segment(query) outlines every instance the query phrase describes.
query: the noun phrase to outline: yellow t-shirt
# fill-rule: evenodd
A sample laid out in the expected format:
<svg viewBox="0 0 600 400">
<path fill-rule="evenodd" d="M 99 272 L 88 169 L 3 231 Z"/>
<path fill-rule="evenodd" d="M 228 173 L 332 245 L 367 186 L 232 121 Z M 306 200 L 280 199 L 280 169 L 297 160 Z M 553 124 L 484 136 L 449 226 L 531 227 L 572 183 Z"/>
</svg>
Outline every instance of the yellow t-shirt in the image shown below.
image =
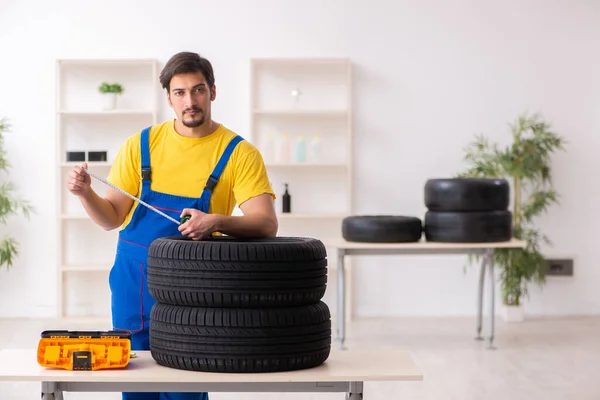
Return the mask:
<svg viewBox="0 0 600 400">
<path fill-rule="evenodd" d="M 174 128 L 174 119 L 151 127 L 149 138 L 150 159 L 151 167 L 151 190 L 173 195 L 199 198 L 208 178 L 228 144 L 236 134 L 222 125 L 214 133 L 202 138 L 190 138 L 179 135 Z M 248 140 L 242 140 L 235 148 L 212 194 L 209 212 L 230 216 L 236 204 L 240 204 L 253 197 L 267 192 L 275 198 L 261 154 Z M 141 130 L 128 138 L 119 151 L 108 176 L 108 181 L 139 199 L 141 194 L 141 153 L 140 144 Z M 130 221 L 134 211 L 139 204 L 135 201 L 121 228 L 125 228 Z"/>
</svg>

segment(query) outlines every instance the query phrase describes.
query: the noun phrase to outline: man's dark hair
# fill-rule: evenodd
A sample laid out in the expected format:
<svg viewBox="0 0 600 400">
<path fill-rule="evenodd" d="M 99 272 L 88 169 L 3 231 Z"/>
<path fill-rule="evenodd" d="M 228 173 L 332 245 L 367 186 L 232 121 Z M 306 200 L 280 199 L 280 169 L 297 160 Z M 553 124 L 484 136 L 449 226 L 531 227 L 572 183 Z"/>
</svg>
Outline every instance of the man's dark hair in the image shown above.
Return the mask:
<svg viewBox="0 0 600 400">
<path fill-rule="evenodd" d="M 196 53 L 188 52 L 180 52 L 171 57 L 163 69 L 160 74 L 159 80 L 163 88 L 170 92 L 170 82 L 173 76 L 178 74 L 200 72 L 203 74 L 207 81 L 209 89 L 212 90 L 215 81 L 213 69 L 210 61 Z"/>
</svg>

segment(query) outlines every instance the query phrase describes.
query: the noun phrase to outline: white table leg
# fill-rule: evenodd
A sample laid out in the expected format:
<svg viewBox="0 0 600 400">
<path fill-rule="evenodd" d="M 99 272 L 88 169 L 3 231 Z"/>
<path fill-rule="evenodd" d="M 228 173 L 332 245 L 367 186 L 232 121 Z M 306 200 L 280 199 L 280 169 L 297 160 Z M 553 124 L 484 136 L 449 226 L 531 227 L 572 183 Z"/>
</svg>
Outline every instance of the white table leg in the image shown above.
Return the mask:
<svg viewBox="0 0 600 400">
<path fill-rule="evenodd" d="M 476 339 L 481 341 L 485 339 L 481 336 L 482 327 L 483 305 L 483 300 L 485 277 L 485 272 L 487 265 L 487 254 L 482 257 L 482 262 L 480 268 L 479 282 L 478 293 L 477 318 L 477 334 Z"/>
<path fill-rule="evenodd" d="M 339 349 L 344 350 L 346 349 L 344 345 L 345 337 L 345 329 L 346 325 L 345 316 L 345 268 L 344 262 L 345 254 L 344 250 L 338 249 L 337 255 L 338 257 L 337 286 L 337 338 L 339 341 Z"/>
</svg>

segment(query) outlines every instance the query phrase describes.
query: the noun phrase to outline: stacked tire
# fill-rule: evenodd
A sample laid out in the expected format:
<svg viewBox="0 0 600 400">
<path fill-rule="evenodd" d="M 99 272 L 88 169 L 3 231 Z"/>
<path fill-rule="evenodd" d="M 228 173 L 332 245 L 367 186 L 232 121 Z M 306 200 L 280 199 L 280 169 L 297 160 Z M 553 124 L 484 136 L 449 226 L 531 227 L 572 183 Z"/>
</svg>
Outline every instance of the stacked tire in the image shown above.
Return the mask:
<svg viewBox="0 0 600 400">
<path fill-rule="evenodd" d="M 342 236 L 346 241 L 355 242 L 388 243 L 416 242 L 420 240 L 422 236 L 423 227 L 421 219 L 413 216 L 393 215 L 356 215 L 347 217 L 342 220 Z"/>
<path fill-rule="evenodd" d="M 150 315 L 150 353 L 158 364 L 173 368 L 197 371 L 235 373 L 259 373 L 296 370 L 315 367 L 326 361 L 331 351 L 331 317 L 329 308 L 322 300 L 326 290 L 327 276 L 326 248 L 321 241 L 311 238 L 282 237 L 258 239 L 240 239 L 224 236 L 198 241 L 179 236 L 156 239 L 150 246 L 148 257 L 148 287 L 150 294 L 156 301 Z"/>
<path fill-rule="evenodd" d="M 441 179 L 431 179 L 426 182 L 424 189 L 424 201 L 428 210 L 425 214 L 424 221 L 424 233 L 427 241 L 438 242 L 471 243 L 509 241 L 512 237 L 512 214 L 508 209 L 510 198 L 510 190 L 508 182 L 504 179 L 476 178 L 443 178 Z"/>
</svg>

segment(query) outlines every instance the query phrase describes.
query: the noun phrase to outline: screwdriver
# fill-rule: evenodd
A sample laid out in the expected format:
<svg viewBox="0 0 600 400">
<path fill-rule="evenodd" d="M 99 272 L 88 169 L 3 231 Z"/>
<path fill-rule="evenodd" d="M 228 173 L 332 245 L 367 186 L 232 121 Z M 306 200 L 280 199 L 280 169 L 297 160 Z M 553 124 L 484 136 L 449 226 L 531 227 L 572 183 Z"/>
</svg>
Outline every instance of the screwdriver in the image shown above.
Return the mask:
<svg viewBox="0 0 600 400">
<path fill-rule="evenodd" d="M 119 188 L 102 178 L 94 174 L 83 168 L 81 169 L 86 172 L 86 173 L 98 180 L 110 187 L 125 195 L 133 200 L 138 202 L 144 206 L 164 217 L 177 224 L 182 224 L 191 218 L 189 215 L 184 216 L 180 222 L 140 199 L 130 194 Z"/>
</svg>

